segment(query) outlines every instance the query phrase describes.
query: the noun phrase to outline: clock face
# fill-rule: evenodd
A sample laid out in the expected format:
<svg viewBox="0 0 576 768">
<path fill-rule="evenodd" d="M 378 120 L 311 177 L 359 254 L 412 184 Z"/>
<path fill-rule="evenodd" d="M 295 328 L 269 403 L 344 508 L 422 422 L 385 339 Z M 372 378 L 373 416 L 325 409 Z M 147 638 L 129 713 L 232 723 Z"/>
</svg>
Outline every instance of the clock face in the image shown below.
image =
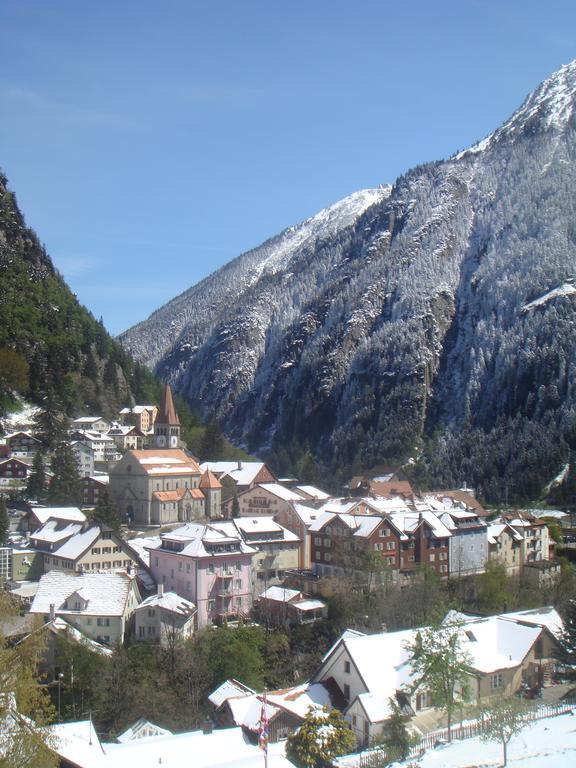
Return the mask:
<svg viewBox="0 0 576 768">
<path fill-rule="evenodd" d="M 157 443 L 160 447 L 164 447 L 166 443 L 166 439 L 164 435 L 158 435 L 157 438 Z"/>
<path fill-rule="evenodd" d="M 177 437 L 175 436 L 171 436 L 170 441 L 171 447 L 177 447 Z"/>
</svg>

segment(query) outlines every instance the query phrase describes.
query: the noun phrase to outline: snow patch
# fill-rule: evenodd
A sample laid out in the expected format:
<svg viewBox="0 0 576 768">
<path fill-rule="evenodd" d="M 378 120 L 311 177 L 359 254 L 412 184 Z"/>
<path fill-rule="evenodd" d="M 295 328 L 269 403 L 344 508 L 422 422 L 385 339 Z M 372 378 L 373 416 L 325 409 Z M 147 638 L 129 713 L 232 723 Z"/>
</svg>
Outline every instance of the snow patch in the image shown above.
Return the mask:
<svg viewBox="0 0 576 768">
<path fill-rule="evenodd" d="M 570 282 L 566 282 L 538 298 L 526 304 L 522 308 L 522 312 L 527 312 L 545 304 L 549 301 L 562 296 L 569 296 L 576 293 L 576 287 Z"/>
</svg>

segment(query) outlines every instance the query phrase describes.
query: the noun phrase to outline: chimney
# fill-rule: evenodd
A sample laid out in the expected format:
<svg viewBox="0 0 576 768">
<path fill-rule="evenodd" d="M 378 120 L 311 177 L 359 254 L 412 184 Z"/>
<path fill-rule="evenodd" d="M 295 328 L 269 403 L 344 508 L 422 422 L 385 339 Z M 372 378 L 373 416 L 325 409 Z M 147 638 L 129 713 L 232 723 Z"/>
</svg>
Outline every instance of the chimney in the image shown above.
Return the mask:
<svg viewBox="0 0 576 768">
<path fill-rule="evenodd" d="M 239 471 L 242 470 L 242 461 L 240 460 L 238 460 L 238 464 L 237 467 Z"/>
<path fill-rule="evenodd" d="M 51 603 L 49 607 L 49 621 L 54 621 L 55 617 L 55 604 Z"/>
<path fill-rule="evenodd" d="M 158 597 L 162 597 L 164 593 L 164 585 L 162 582 L 158 582 L 157 589 L 157 593 Z"/>
</svg>

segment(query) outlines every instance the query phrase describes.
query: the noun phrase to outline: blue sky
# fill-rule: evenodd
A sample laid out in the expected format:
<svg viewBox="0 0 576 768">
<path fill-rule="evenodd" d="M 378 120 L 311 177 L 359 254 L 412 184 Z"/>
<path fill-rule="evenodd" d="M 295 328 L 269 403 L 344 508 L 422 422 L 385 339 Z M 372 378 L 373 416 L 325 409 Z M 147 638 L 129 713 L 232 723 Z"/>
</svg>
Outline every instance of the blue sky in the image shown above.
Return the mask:
<svg viewBox="0 0 576 768">
<path fill-rule="evenodd" d="M 115 334 L 127 328 L 235 256 L 355 190 L 390 182 L 417 163 L 447 157 L 486 135 L 513 112 L 531 89 L 558 67 L 576 57 L 576 2 L 560 0 L 405 0 L 401 3 L 384 0 L 165 0 L 155 3 L 147 0 L 2 0 L 0 7 L 0 163 L 26 217 L 78 297 Z"/>
</svg>

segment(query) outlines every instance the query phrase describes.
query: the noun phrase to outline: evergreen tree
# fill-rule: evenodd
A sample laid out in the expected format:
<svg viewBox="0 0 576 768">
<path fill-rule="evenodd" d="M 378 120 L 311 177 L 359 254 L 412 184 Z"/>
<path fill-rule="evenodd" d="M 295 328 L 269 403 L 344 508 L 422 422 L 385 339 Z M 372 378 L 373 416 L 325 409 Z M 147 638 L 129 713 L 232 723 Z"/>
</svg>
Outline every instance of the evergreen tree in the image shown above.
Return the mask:
<svg viewBox="0 0 576 768">
<path fill-rule="evenodd" d="M 6 540 L 10 529 L 9 518 L 6 505 L 4 499 L 0 497 L 0 544 L 4 543 Z"/>
<path fill-rule="evenodd" d="M 405 760 L 408 756 L 413 740 L 406 726 L 408 718 L 403 712 L 395 699 L 390 699 L 390 705 L 393 713 L 387 722 L 387 729 L 384 741 L 387 757 L 396 760 Z"/>
<path fill-rule="evenodd" d="M 220 431 L 215 418 L 212 416 L 206 425 L 199 450 L 200 457 L 205 461 L 212 460 L 218 460 L 224 450 L 224 439 Z"/>
<path fill-rule="evenodd" d="M 104 488 L 100 493 L 94 513 L 94 517 L 102 523 L 116 531 L 119 530 L 121 523 L 117 508 L 112 496 L 108 488 Z"/>
<path fill-rule="evenodd" d="M 231 511 L 232 515 L 233 518 L 237 518 L 240 517 L 240 507 L 238 497 L 235 493 L 232 503 Z"/>
<path fill-rule="evenodd" d="M 64 441 L 66 437 L 66 419 L 63 413 L 63 408 L 52 390 L 45 397 L 41 408 L 35 417 L 34 430 L 46 450 L 51 451 L 60 443 Z"/>
<path fill-rule="evenodd" d="M 315 711 L 311 708 L 299 729 L 288 737 L 286 751 L 288 759 L 300 768 L 325 768 L 331 765 L 334 758 L 351 752 L 356 748 L 356 737 L 339 711 L 334 709 L 321 711 Z"/>
<path fill-rule="evenodd" d="M 30 475 L 28 479 L 26 491 L 28 498 L 42 501 L 46 493 L 47 478 L 44 465 L 44 453 L 39 449 L 35 454 Z"/>
<path fill-rule="evenodd" d="M 52 464 L 53 477 L 48 494 L 48 499 L 52 504 L 69 505 L 78 505 L 82 503 L 82 496 L 81 481 L 75 456 L 70 445 L 66 442 L 62 442 L 57 447 L 54 453 Z"/>
<path fill-rule="evenodd" d="M 576 599 L 573 599 L 568 602 L 563 615 L 564 625 L 563 631 L 558 640 L 558 648 L 556 657 L 561 664 L 565 666 L 564 676 L 571 680 L 576 680 Z"/>
</svg>

